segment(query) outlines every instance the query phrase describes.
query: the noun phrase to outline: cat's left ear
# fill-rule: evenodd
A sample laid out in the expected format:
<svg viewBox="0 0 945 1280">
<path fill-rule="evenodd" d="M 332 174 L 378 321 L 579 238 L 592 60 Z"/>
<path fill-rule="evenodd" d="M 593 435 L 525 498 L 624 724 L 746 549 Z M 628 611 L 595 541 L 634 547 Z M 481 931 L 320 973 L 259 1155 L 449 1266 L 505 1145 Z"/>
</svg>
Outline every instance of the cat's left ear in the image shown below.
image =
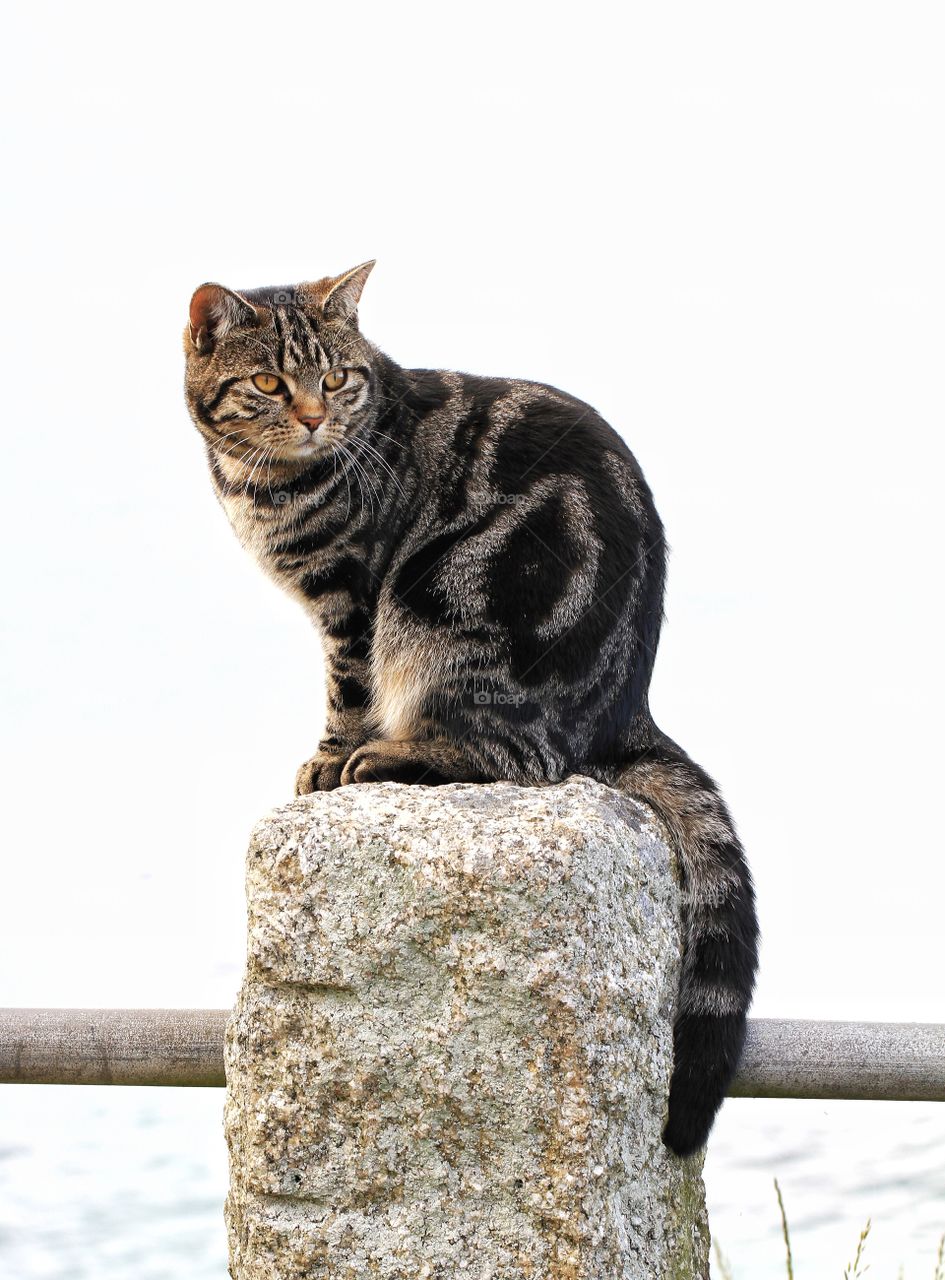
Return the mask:
<svg viewBox="0 0 945 1280">
<path fill-rule="evenodd" d="M 357 307 L 367 279 L 375 264 L 375 260 L 370 260 L 334 278 L 328 278 L 300 287 L 308 299 L 316 303 L 329 318 L 356 321 Z"/>
</svg>

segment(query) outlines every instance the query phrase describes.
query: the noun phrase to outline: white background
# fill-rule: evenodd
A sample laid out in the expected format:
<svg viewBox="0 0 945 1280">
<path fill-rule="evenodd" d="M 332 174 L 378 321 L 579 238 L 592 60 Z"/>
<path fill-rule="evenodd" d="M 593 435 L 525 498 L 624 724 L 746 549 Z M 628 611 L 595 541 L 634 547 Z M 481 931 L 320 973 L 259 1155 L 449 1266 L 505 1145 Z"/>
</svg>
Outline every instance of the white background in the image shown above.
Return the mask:
<svg viewBox="0 0 945 1280">
<path fill-rule="evenodd" d="M 360 309 L 364 331 L 401 362 L 545 379 L 593 402 L 632 445 L 654 490 L 673 547 L 664 637 L 651 699 L 658 722 L 719 778 L 739 822 L 756 878 L 764 938 L 757 1015 L 942 1020 L 941 623 L 942 349 L 945 330 L 943 11 L 935 4 L 820 3 L 783 4 L 478 5 L 21 5 L 5 19 L 3 85 L 6 106 L 3 328 L 5 790 L 0 1003 L 46 1005 L 229 1005 L 242 959 L 242 856 L 252 821 L 289 795 L 296 765 L 313 750 L 322 720 L 319 649 L 304 617 L 241 552 L 212 496 L 197 436 L 183 407 L 181 333 L 192 288 L 210 278 L 237 288 L 308 280 L 378 257 Z"/>
</svg>

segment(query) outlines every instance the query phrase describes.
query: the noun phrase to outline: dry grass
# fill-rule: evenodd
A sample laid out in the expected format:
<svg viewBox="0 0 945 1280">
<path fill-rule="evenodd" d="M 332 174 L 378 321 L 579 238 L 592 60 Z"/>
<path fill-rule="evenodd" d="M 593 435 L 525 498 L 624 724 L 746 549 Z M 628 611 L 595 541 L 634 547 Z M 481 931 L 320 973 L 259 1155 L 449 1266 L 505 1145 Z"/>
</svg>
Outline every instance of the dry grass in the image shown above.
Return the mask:
<svg viewBox="0 0 945 1280">
<path fill-rule="evenodd" d="M 729 1262 L 722 1252 L 718 1240 L 713 1240 L 713 1248 L 715 1259 L 719 1274 L 719 1280 L 734 1280 L 733 1274 Z"/>
<path fill-rule="evenodd" d="M 865 1246 L 871 1227 L 871 1221 L 869 1218 L 860 1235 L 853 1263 L 844 1269 L 844 1280 L 859 1280 L 863 1275 L 866 1268 L 861 1269 L 861 1262 Z"/>
<path fill-rule="evenodd" d="M 786 1263 L 788 1280 L 794 1280 L 793 1262 L 789 1227 L 782 1194 L 778 1181 L 774 1178 L 774 1185 L 776 1193 L 781 1217 L 782 1229 L 786 1250 Z"/>
<path fill-rule="evenodd" d="M 862 1280 L 869 1268 L 869 1264 L 863 1261 L 867 1242 L 872 1226 L 869 1218 L 859 1236 L 853 1261 L 844 1269 L 843 1280 Z M 782 1192 L 776 1178 L 774 1184 L 781 1219 L 782 1231 L 786 1253 L 786 1273 L 788 1280 L 794 1280 L 794 1268 L 790 1230 Z M 714 1256 L 719 1280 L 734 1280 L 734 1272 L 718 1241 L 714 1239 L 713 1244 Z M 935 1270 L 932 1280 L 945 1280 L 945 1233 L 939 1241 Z M 900 1268 L 898 1280 L 905 1280 L 904 1268 Z"/>
</svg>

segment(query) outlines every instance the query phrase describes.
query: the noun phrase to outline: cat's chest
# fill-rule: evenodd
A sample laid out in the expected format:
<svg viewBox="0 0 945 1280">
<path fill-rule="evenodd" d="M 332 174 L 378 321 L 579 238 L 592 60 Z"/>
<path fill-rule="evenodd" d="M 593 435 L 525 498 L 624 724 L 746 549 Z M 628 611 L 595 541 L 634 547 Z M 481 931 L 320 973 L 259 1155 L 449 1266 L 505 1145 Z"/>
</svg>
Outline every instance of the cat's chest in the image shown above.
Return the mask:
<svg viewBox="0 0 945 1280">
<path fill-rule="evenodd" d="M 223 504 L 231 525 L 243 548 L 255 559 L 262 569 L 284 589 L 308 606 L 312 603 L 305 595 L 302 586 L 313 567 L 313 557 L 305 552 L 305 542 L 292 513 L 277 506 L 261 509 L 241 495 L 223 500 Z"/>
<path fill-rule="evenodd" d="M 357 526 L 349 526 L 341 536 L 307 512 L 307 519 L 299 520 L 292 511 L 277 506 L 255 509 L 251 503 L 231 498 L 226 505 L 231 524 L 242 545 L 273 580 L 303 606 L 318 625 L 330 625 L 356 608 L 372 614 L 376 595 L 371 585 L 378 579 L 371 562 L 370 545 L 361 536 Z"/>
<path fill-rule="evenodd" d="M 296 596 L 293 579 L 299 575 L 287 573 L 285 557 L 280 555 L 278 549 L 291 535 L 288 523 L 277 511 L 271 515 L 262 515 L 246 500 L 240 497 L 223 500 L 223 504 L 232 528 L 244 550 L 248 552 L 267 575 L 292 594 Z"/>
<path fill-rule="evenodd" d="M 267 569 L 269 562 L 274 562 L 273 552 L 274 537 L 283 532 L 283 521 L 262 520 L 258 511 L 242 494 L 223 499 L 223 506 L 232 527 L 242 546 Z"/>
</svg>

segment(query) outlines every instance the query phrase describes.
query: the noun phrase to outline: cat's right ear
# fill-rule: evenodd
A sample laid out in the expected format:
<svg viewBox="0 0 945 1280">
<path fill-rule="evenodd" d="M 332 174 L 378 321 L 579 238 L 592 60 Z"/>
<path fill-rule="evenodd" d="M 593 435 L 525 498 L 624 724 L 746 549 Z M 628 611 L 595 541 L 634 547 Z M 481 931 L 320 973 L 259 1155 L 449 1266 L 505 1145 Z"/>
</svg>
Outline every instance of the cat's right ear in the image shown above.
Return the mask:
<svg viewBox="0 0 945 1280">
<path fill-rule="evenodd" d="M 212 351 L 217 341 L 234 328 L 241 327 L 256 327 L 260 322 L 259 313 L 249 302 L 238 294 L 215 283 L 204 283 L 194 293 L 191 300 L 189 314 L 190 337 L 198 354 L 205 355 Z"/>
</svg>

